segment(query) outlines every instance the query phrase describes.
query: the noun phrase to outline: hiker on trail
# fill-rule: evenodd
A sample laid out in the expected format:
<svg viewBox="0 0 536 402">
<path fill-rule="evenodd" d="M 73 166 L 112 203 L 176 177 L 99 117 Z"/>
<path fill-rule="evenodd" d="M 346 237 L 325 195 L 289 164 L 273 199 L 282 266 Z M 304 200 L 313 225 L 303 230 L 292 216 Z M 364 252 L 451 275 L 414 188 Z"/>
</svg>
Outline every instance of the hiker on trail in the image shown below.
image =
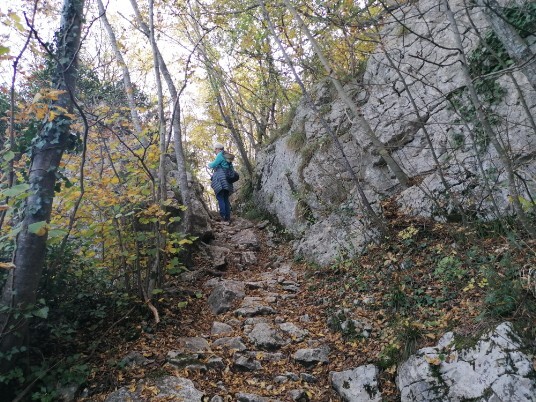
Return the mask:
<svg viewBox="0 0 536 402">
<path fill-rule="evenodd" d="M 228 181 L 226 176 L 225 169 L 230 169 L 231 165 L 227 161 L 224 156 L 224 146 L 220 143 L 215 143 L 213 148 L 216 155 L 216 157 L 214 161 L 208 164 L 208 167 L 214 170 L 211 180 L 211 186 L 215 193 L 218 202 L 219 212 L 224 222 L 229 222 L 230 220 L 231 209 L 229 197 L 234 191 L 233 184 Z"/>
</svg>

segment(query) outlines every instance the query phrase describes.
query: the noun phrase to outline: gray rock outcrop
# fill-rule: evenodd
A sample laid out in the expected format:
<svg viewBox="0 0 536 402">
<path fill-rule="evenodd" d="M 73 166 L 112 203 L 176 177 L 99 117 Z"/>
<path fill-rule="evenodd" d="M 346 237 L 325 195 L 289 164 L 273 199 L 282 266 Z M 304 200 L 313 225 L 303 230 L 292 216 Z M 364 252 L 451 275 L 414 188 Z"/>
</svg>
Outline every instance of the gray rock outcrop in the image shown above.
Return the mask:
<svg viewBox="0 0 536 402">
<path fill-rule="evenodd" d="M 421 349 L 398 368 L 397 383 L 403 401 L 450 401 L 473 400 L 493 402 L 500 401 L 536 402 L 536 374 L 531 357 L 523 353 L 524 347 L 521 341 L 514 333 L 511 323 L 502 323 L 494 330 L 480 338 L 475 346 L 461 349 L 456 349 L 453 334 L 448 333 L 442 337 L 437 346 Z"/>
<path fill-rule="evenodd" d="M 244 229 L 236 234 L 231 238 L 231 242 L 237 245 L 239 249 L 259 250 L 259 242 L 255 233 L 252 229 Z"/>
<path fill-rule="evenodd" d="M 311 91 L 315 104 L 340 141 L 353 171 L 357 174 L 368 200 L 375 211 L 380 212 L 380 200 L 393 196 L 400 211 L 411 215 L 429 217 L 443 221 L 461 219 L 458 205 L 482 219 L 494 219 L 497 214 L 510 214 L 512 210 L 505 170 L 496 151 L 484 137 L 475 113 L 468 101 L 452 31 L 440 2 L 433 0 L 422 0 L 415 2 L 400 2 L 393 15 L 406 26 L 388 17 L 383 23 L 382 39 L 385 51 L 379 46 L 372 52 L 363 77 L 347 84 L 345 88 L 361 108 L 363 116 L 403 170 L 412 179 L 406 190 L 401 186 L 372 143 L 365 127 L 350 122 L 347 107 L 328 81 L 320 83 Z M 325 266 L 340 255 L 354 255 L 377 234 L 368 223 L 355 183 L 345 166 L 341 153 L 313 110 L 305 100 L 298 105 L 289 131 L 263 150 L 257 160 L 255 196 L 257 204 L 276 216 L 280 223 L 300 239 L 295 244 L 295 252 Z M 536 176 L 536 137 L 531 127 L 531 116 L 536 115 L 536 93 L 522 73 L 515 71 L 512 76 L 496 74 L 491 84 L 497 91 L 492 102 L 484 106 L 493 116 L 493 131 L 498 140 L 508 145 L 509 157 L 517 164 L 517 173 L 524 177 L 529 187 L 519 189 L 523 198 L 530 199 L 527 192 L 536 193 L 536 183 L 530 178 Z M 448 2 L 457 14 L 457 23 L 464 36 L 464 51 L 470 57 L 481 45 L 472 23 L 484 34 L 490 30 L 479 8 L 468 8 L 458 0 Z M 536 35 L 525 39 L 536 51 Z M 520 92 L 527 104 L 529 113 L 523 108 Z M 517 91 L 513 77 L 521 89 Z M 454 105 L 462 105 L 457 112 Z"/>
<path fill-rule="evenodd" d="M 289 340 L 284 338 L 275 328 L 266 323 L 257 323 L 254 327 L 248 336 L 250 341 L 254 343 L 256 347 L 265 350 L 276 350 L 284 346 L 289 343 Z"/>
</svg>

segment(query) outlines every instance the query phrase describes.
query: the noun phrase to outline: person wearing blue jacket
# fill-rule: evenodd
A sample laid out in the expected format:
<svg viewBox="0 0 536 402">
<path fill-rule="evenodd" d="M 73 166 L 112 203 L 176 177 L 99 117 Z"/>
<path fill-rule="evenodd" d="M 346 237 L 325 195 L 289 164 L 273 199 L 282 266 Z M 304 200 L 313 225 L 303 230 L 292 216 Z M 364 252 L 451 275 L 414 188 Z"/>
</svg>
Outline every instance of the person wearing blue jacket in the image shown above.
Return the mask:
<svg viewBox="0 0 536 402">
<path fill-rule="evenodd" d="M 208 164 L 209 168 L 213 169 L 213 174 L 211 178 L 211 186 L 215 193 L 218 202 L 219 212 L 224 222 L 230 222 L 231 209 L 229 197 L 234 191 L 233 184 L 228 181 L 226 177 L 225 170 L 231 167 L 224 157 L 224 146 L 220 143 L 215 143 L 213 147 L 216 154 L 216 157 L 214 161 Z"/>
</svg>

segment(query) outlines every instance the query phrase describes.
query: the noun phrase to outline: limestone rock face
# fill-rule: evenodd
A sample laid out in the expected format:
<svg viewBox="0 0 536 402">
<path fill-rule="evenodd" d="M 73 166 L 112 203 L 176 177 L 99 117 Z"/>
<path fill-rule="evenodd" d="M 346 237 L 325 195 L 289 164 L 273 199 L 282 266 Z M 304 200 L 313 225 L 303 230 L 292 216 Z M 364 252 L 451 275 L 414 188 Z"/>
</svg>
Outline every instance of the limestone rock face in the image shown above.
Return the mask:
<svg viewBox="0 0 536 402">
<path fill-rule="evenodd" d="M 481 337 L 474 347 L 458 349 L 454 346 L 454 335 L 447 332 L 435 347 L 422 348 L 398 368 L 397 383 L 400 390 L 402 401 L 459 401 L 463 400 L 494 401 L 536 401 L 536 375 L 531 358 L 523 352 L 525 346 L 515 334 L 510 323 L 502 323 L 493 331 Z"/>
<path fill-rule="evenodd" d="M 329 82 L 320 82 L 311 92 L 315 105 L 337 136 L 372 208 L 380 214 L 380 200 L 394 196 L 400 210 L 411 215 L 429 217 L 443 221 L 461 219 L 453 198 L 472 215 L 485 219 L 494 219 L 492 197 L 501 214 L 512 213 L 505 170 L 494 147 L 484 141 L 474 113 L 463 117 L 452 107 L 453 103 L 469 105 L 458 61 L 454 37 L 445 12 L 436 0 L 408 1 L 394 11 L 395 18 L 411 28 L 407 30 L 393 18 L 384 20 L 382 35 L 385 51 L 379 46 L 372 52 L 363 76 L 345 85 L 346 90 L 360 108 L 365 119 L 406 174 L 412 179 L 408 188 L 403 188 L 373 145 L 365 127 L 350 121 L 347 107 Z M 296 236 L 295 252 L 324 266 L 342 255 L 354 255 L 377 234 L 366 215 L 354 181 L 345 167 L 343 156 L 332 138 L 306 101 L 302 101 L 297 108 L 289 131 L 264 149 L 258 157 L 254 190 L 257 204 L 278 218 L 279 222 Z M 533 195 L 536 191 L 536 184 L 530 178 L 536 176 L 536 139 L 528 115 L 536 116 L 536 92 L 522 73 L 515 71 L 512 76 L 520 86 L 519 92 L 510 75 L 497 75 L 493 84 L 503 92 L 484 107 L 494 115 L 493 129 L 500 142 L 508 146 L 510 158 L 518 164 L 517 170 L 529 185 Z M 467 8 L 472 20 L 467 17 L 462 0 L 449 1 L 463 36 L 464 51 L 469 57 L 481 45 L 472 23 L 484 34 L 490 30 L 479 7 Z M 525 39 L 536 52 L 536 35 Z M 520 90 L 530 113 L 523 108 Z M 529 199 L 525 189 L 520 188 L 523 197 Z"/>
</svg>

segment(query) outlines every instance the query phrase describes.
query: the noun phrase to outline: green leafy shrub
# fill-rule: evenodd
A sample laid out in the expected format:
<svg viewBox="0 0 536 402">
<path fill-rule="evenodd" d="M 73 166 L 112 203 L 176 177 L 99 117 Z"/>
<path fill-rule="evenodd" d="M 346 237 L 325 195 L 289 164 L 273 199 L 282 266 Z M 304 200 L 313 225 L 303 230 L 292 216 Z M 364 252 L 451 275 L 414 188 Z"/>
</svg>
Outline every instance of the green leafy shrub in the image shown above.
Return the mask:
<svg viewBox="0 0 536 402">
<path fill-rule="evenodd" d="M 514 313 L 520 304 L 526 296 L 519 275 L 518 270 L 515 266 L 510 266 L 505 269 L 504 274 L 500 274 L 493 268 L 486 268 L 483 273 L 488 282 L 487 291 L 484 298 L 484 303 L 485 307 L 484 316 L 499 317 L 506 317 Z M 505 264 L 503 260 L 502 264 Z"/>
<path fill-rule="evenodd" d="M 397 364 L 401 359 L 400 346 L 395 343 L 390 343 L 382 349 L 378 356 L 378 361 L 377 363 L 380 368 L 385 369 Z"/>
<path fill-rule="evenodd" d="M 434 276 L 441 280 L 445 282 L 453 282 L 462 279 L 466 275 L 467 271 L 463 268 L 461 260 L 457 257 L 451 255 L 444 257 L 437 263 L 437 267 L 434 271 Z"/>
</svg>

